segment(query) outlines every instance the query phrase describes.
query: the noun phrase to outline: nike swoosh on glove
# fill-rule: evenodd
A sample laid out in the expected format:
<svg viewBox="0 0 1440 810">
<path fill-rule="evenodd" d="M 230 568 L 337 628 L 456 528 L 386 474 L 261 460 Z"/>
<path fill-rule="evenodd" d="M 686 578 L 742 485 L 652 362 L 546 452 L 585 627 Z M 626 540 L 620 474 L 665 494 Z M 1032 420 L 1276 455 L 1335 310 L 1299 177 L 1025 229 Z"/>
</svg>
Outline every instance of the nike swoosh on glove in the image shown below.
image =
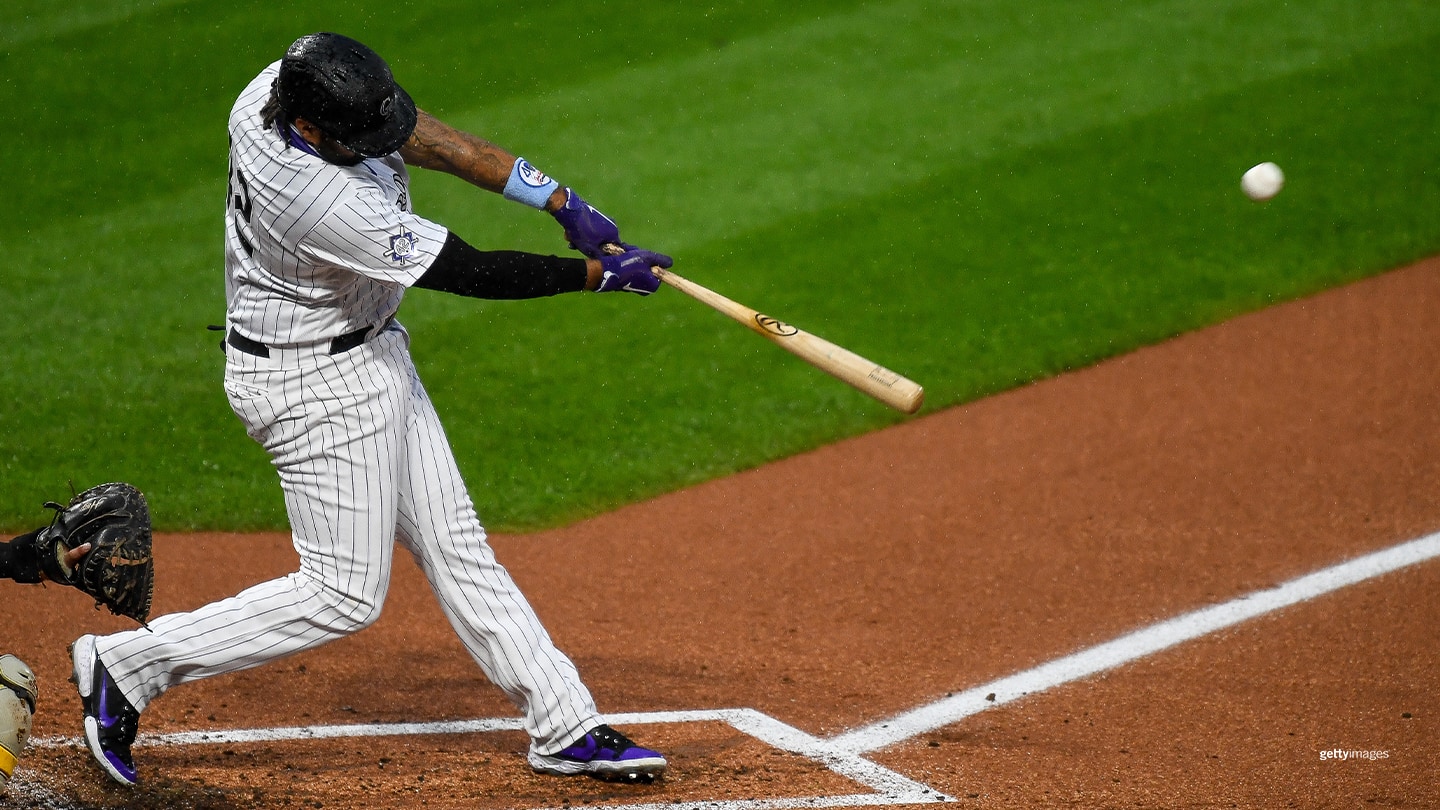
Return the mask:
<svg viewBox="0 0 1440 810">
<path fill-rule="evenodd" d="M 603 278 L 595 292 L 625 291 L 647 296 L 656 291 L 660 285 L 660 279 L 651 271 L 651 267 L 670 268 L 674 262 L 669 256 L 651 251 L 636 248 L 617 255 L 600 256 Z"/>
</svg>

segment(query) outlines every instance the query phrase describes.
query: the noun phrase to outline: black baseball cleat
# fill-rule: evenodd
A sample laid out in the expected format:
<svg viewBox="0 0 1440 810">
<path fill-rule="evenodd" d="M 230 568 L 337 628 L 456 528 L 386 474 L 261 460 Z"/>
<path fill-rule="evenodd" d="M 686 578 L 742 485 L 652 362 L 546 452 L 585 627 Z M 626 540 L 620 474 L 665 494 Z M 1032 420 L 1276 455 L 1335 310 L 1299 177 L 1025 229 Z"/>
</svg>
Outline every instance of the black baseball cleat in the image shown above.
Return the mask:
<svg viewBox="0 0 1440 810">
<path fill-rule="evenodd" d="M 552 755 L 544 755 L 531 752 L 527 758 L 534 772 L 555 775 L 585 775 L 608 781 L 641 784 L 651 784 L 664 773 L 668 763 L 658 752 L 638 746 L 619 732 L 603 724 L 593 728 L 572 745 Z"/>
<path fill-rule="evenodd" d="M 138 780 L 131 753 L 131 747 L 137 734 L 139 714 L 119 690 L 98 656 L 94 635 L 85 635 L 72 644 L 70 649 L 73 667 L 71 679 L 77 686 L 82 702 L 86 743 L 96 762 L 118 783 L 133 787 Z"/>
</svg>

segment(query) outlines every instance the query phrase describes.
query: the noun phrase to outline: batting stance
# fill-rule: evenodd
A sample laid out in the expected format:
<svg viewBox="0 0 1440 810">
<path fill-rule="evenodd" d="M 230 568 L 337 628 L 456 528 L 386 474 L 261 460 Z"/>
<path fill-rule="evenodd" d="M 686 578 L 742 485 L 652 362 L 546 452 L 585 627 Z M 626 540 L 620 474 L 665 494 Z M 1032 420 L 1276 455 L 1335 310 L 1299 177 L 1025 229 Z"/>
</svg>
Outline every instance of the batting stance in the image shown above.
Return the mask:
<svg viewBox="0 0 1440 810">
<path fill-rule="evenodd" d="M 620 256 L 605 255 L 601 244 L 621 241 L 616 223 L 518 157 L 419 111 L 380 56 L 359 42 L 330 32 L 302 37 L 242 91 L 229 116 L 229 194 L 224 228 L 227 313 L 224 385 L 230 404 L 251 437 L 268 450 L 281 481 L 300 570 L 191 612 L 155 618 L 147 630 L 79 638 L 72 647 L 73 666 L 84 708 L 87 744 L 98 763 L 122 785 L 138 780 L 131 752 L 140 714 L 151 700 L 175 685 L 260 665 L 361 630 L 377 620 L 387 591 L 396 540 L 412 553 L 454 629 L 487 676 L 520 708 L 531 740 L 528 762 L 537 772 L 650 782 L 667 767 L 665 758 L 604 725 L 573 663 L 557 649 L 516 585 L 492 553 L 441 426 L 409 355 L 409 335 L 394 317 L 407 288 L 414 286 L 480 298 L 521 299 L 582 290 L 651 293 L 660 285 L 650 266 L 670 267 L 669 257 L 630 246 Z M 508 199 L 551 213 L 585 259 L 477 249 L 446 228 L 413 213 L 406 164 L 447 172 Z"/>
</svg>

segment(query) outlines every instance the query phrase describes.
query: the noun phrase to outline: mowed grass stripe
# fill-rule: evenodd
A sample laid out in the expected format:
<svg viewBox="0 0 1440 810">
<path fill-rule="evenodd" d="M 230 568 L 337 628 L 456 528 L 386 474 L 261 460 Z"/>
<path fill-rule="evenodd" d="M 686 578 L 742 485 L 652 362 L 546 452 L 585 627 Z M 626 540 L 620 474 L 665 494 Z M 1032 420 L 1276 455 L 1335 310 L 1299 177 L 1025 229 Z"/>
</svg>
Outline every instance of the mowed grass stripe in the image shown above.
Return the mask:
<svg viewBox="0 0 1440 810">
<path fill-rule="evenodd" d="M 685 249 L 691 276 L 901 370 L 928 385 L 932 408 L 967 401 L 1423 256 L 1439 246 L 1433 212 L 1440 209 L 1440 174 L 1426 160 L 1438 145 L 1426 107 L 1406 102 L 1433 90 L 1434 78 L 1405 60 L 1440 44 L 1436 38 L 1277 79 L 972 165 L 883 194 L 780 220 L 767 228 Z M 514 490 L 497 506 L 534 521 L 551 504 L 522 494 L 552 486 L 577 517 L 628 484 L 639 497 L 779 457 L 901 418 L 684 298 L 615 309 L 598 335 L 547 302 L 525 309 L 496 306 L 479 313 L 467 303 L 415 295 L 407 322 L 426 335 L 419 359 L 460 447 L 486 449 L 467 457 L 478 481 L 514 480 Z M 566 411 L 600 442 L 575 438 L 571 421 L 493 408 L 454 375 L 479 363 L 478 376 L 500 402 L 525 402 L 529 396 L 565 398 L 569 379 L 596 380 Z M 1295 171 L 1289 190 L 1270 206 L 1255 206 L 1237 191 L 1247 155 L 1274 155 Z M 493 435 L 509 427 L 540 438 L 541 445 L 584 445 L 596 458 L 554 458 L 534 467 L 509 464 L 505 440 Z M 490 334 L 518 348 L 554 341 L 557 353 L 522 375 L 489 374 Z M 594 396 L 619 405 L 612 425 L 584 406 Z M 1256 132 L 1250 112 L 1261 105 L 1277 113 L 1266 131 Z M 616 363 L 603 376 L 590 375 L 612 353 L 644 363 Z"/>
<path fill-rule="evenodd" d="M 1440 171 L 1427 157 L 1440 147 L 1431 106 L 1415 101 L 1436 95 L 1436 77 L 1421 68 L 1425 54 L 1440 46 L 1438 35 L 1215 96 L 957 169 L 887 193 L 836 205 L 819 215 L 784 219 L 735 243 L 709 243 L 690 259 L 721 270 L 694 269 L 691 278 L 727 284 L 746 267 L 792 267 L 803 281 L 747 276 L 745 297 L 922 380 L 931 405 L 963 402 L 1430 255 L 1439 247 Z M 1274 157 L 1291 172 L 1289 185 L 1273 203 L 1257 206 L 1239 193 L 1239 176 L 1258 156 Z M 833 236 L 863 233 L 863 245 Z M 1267 112 L 1264 127 L 1255 126 L 1255 109 Z"/>
<path fill-rule="evenodd" d="M 1169 58 L 1142 35 L 1114 44 L 1118 28 L 1158 36 L 1183 22 L 1198 41 L 1225 40 L 1219 18 L 1188 15 L 1177 4 L 1089 4 L 1021 37 L 1027 11 L 980 3 L 952 5 L 993 24 L 964 23 L 975 44 L 947 62 L 930 59 L 953 32 L 927 35 L 905 3 L 869 6 L 669 59 L 673 80 L 654 61 L 458 115 L 483 132 L 515 126 L 516 147 L 613 209 L 633 239 L 675 252 L 694 278 L 864 353 L 926 383 L 933 408 L 1013 385 L 1378 267 L 1437 243 L 1433 221 L 1409 222 L 1406 194 L 1384 191 L 1386 182 L 1408 177 L 1432 212 L 1434 133 L 1415 120 L 1436 80 L 1404 55 L 1434 50 L 1433 36 L 1378 50 L 1374 42 L 1385 30 L 1432 31 L 1425 7 L 1394 2 L 1357 25 L 1334 3 L 1340 22 L 1296 22 L 1294 47 L 1245 82 L 1231 81 L 1222 56 L 1178 52 L 1146 90 L 1112 70 L 1085 71 L 1063 53 L 1098 52 L 1096 65 Z M 639 301 L 575 296 L 534 303 L 494 304 L 415 293 L 401 315 L 417 334 L 417 355 L 489 526 L 505 529 L 549 525 L 886 424 L 896 416 L 678 295 Z M 149 492 L 164 527 L 252 528 L 284 525 L 274 474 L 229 413 L 218 384 L 220 352 L 202 326 L 223 314 L 217 231 L 223 195 L 223 152 L 166 156 L 199 179 L 172 193 L 0 239 L 16 270 L 0 301 L 23 316 L 0 324 L 7 351 L 0 382 L 24 394 L 0 414 L 0 470 L 12 486 L 0 503 L 0 523 L 26 528 L 60 482 L 128 478 Z M 420 208 L 480 243 L 560 251 L 553 223 L 445 178 L 416 180 Z M 1260 210 L 1237 198 L 1238 154 L 1284 147 L 1270 156 L 1297 171 L 1278 203 Z M 893 72 L 838 70 L 839 94 L 824 85 L 823 59 L 848 63 L 914 35 L 919 56 L 881 55 Z M 765 130 L 788 102 L 799 133 L 791 142 Z M 1012 49 L 1045 50 L 1046 36 L 1057 54 L 1030 74 Z M 728 79 L 666 101 L 707 68 Z M 523 120 L 525 113 L 579 104 L 549 126 Z M 1088 20 L 1110 48 L 1073 38 Z M 1085 105 L 1072 98 L 1081 77 L 1095 85 Z M 968 114 L 946 116 L 942 102 L 969 102 Z M 1256 9 L 1227 6 L 1248 27 Z M 912 81 L 959 72 L 949 85 Z M 914 88 L 949 88 L 939 101 Z M 1257 133 L 1251 110 L 1269 111 Z M 771 163 L 747 161 L 773 148 Z M 827 127 L 847 148 L 825 141 Z"/>
<path fill-rule="evenodd" d="M 0 143 L 0 157 L 9 169 L 9 192 L 0 202 L 9 229 L 0 240 L 19 240 L 18 234 L 60 218 L 127 207 L 138 198 L 167 196 L 216 179 L 215 159 L 224 162 L 225 116 L 236 94 L 262 66 L 279 57 L 299 34 L 336 29 L 368 43 L 387 56 L 407 90 L 434 112 L 532 96 L 683 53 L 692 55 L 740 38 L 855 5 L 859 0 L 798 0 L 774 7 L 704 6 L 653 0 L 611 0 L 603 4 L 497 2 L 480 7 L 466 0 L 424 0 L 399 7 L 383 0 L 309 0 L 303 3 L 253 4 L 206 0 L 109 5 L 90 0 L 40 10 L 25 0 L 25 15 L 5 15 L 2 28 L 33 28 L 35 35 L 0 46 L 0 108 L 6 109 L 11 136 Z"/>
<path fill-rule="evenodd" d="M 163 8 L 183 4 L 188 0 L 69 0 L 63 3 L 56 3 L 51 0 L 7 0 L 3 23 L 0 27 L 0 48 L 11 49 L 31 42 L 48 40 L 86 30 L 116 25 L 128 19 Z"/>
<path fill-rule="evenodd" d="M 1007 2 L 913 2 L 873 4 L 737 42 L 719 51 L 671 59 L 543 95 L 457 113 L 458 121 L 482 131 L 498 128 L 503 141 L 523 143 L 527 157 L 596 196 L 638 236 L 679 249 L 718 238 L 743 239 L 746 232 L 799 212 L 814 212 L 855 197 L 875 195 L 988 158 L 1148 115 L 1166 107 L 1226 93 L 1246 84 L 1331 63 L 1440 32 L 1440 9 L 1401 1 L 1360 9 L 1345 0 L 1327 0 L 1303 6 L 1233 0 L 1206 3 L 1203 14 L 1188 0 L 1140 3 Z M 476 211 L 470 190 L 443 180 L 424 187 L 424 200 L 451 221 L 504 236 L 514 232 L 507 219 Z"/>
</svg>

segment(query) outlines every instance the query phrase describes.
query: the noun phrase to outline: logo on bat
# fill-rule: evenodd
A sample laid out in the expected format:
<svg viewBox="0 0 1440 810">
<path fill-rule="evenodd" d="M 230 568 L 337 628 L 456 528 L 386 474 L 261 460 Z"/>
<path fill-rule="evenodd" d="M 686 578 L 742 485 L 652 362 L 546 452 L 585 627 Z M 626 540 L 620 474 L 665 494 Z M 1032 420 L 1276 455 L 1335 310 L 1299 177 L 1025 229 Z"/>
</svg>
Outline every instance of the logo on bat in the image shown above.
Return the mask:
<svg viewBox="0 0 1440 810">
<path fill-rule="evenodd" d="M 866 375 L 871 379 L 879 383 L 888 387 L 892 387 L 902 379 L 900 375 L 882 367 L 877 366 Z"/>
<path fill-rule="evenodd" d="M 799 330 L 795 327 L 766 315 L 757 313 L 755 316 L 756 323 L 764 330 L 772 334 L 783 337 L 788 337 L 798 334 Z"/>
</svg>

